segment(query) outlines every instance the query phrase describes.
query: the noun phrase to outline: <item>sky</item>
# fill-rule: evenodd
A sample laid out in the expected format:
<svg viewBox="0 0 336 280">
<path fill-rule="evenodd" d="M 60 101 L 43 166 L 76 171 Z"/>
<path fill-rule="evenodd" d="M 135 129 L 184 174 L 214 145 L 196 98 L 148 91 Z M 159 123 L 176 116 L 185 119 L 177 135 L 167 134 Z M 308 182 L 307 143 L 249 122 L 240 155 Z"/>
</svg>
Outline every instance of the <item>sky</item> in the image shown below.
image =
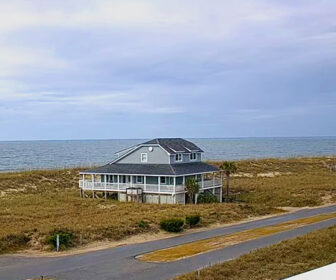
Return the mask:
<svg viewBox="0 0 336 280">
<path fill-rule="evenodd" d="M 106 0 L 25 0 L 0 1 L 0 140 L 75 139 L 109 139 L 169 137 L 248 137 L 299 136 L 336 136 L 336 1 L 296 0 L 242 0 L 228 1 L 170 0 L 122 1 Z"/>
</svg>

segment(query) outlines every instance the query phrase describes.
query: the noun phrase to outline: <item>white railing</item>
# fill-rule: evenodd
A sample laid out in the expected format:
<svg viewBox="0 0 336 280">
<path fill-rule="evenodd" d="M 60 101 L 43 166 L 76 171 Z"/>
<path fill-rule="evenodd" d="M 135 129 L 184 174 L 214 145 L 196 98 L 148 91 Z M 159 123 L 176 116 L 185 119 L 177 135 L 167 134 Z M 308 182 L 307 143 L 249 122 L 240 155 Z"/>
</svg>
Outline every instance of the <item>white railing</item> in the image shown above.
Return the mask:
<svg viewBox="0 0 336 280">
<path fill-rule="evenodd" d="M 222 184 L 221 179 L 219 178 L 214 178 L 214 181 L 213 179 L 205 180 L 204 179 L 204 184 L 203 188 L 211 188 L 215 186 L 221 186 Z"/>
<path fill-rule="evenodd" d="M 144 185 L 144 184 L 117 183 L 113 183 L 97 182 L 79 180 L 79 187 L 83 189 L 84 190 L 105 191 L 125 191 L 127 187 L 128 188 L 133 187 L 142 188 L 144 192 L 153 193 L 174 193 L 174 185 L 164 185 L 152 184 L 148 184 Z M 183 185 L 176 185 L 176 192 L 180 192 L 185 190 Z"/>
<path fill-rule="evenodd" d="M 144 192 L 151 193 L 174 193 L 174 185 L 168 185 L 148 184 L 141 184 L 119 183 L 97 182 L 79 180 L 79 187 L 84 190 L 109 191 L 124 191 L 128 188 L 133 187 L 142 188 Z M 223 185 L 220 178 L 213 179 L 203 181 L 203 189 L 217 187 Z M 175 192 L 183 192 L 186 188 L 182 185 L 175 185 Z M 202 189 L 202 182 L 199 183 Z"/>
</svg>

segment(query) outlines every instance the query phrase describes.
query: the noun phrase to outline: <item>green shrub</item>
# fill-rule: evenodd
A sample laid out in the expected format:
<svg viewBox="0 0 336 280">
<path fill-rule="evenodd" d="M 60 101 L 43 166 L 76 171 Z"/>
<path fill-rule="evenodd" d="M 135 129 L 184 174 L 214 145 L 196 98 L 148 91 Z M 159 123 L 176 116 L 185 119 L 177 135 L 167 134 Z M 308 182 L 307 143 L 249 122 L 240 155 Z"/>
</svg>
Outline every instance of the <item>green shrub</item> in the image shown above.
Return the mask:
<svg viewBox="0 0 336 280">
<path fill-rule="evenodd" d="M 187 216 L 186 219 L 186 224 L 190 227 L 191 227 L 195 226 L 199 224 L 201 220 L 200 215 L 190 215 L 192 216 Z"/>
<path fill-rule="evenodd" d="M 181 232 L 183 229 L 184 224 L 184 220 L 179 218 L 173 218 L 169 219 L 163 220 L 160 222 L 160 228 L 168 232 Z"/>
<path fill-rule="evenodd" d="M 197 202 L 200 203 L 214 203 L 219 202 L 217 196 L 210 192 L 203 192 L 205 193 L 200 193 L 198 196 Z"/>
<path fill-rule="evenodd" d="M 149 226 L 148 222 L 142 220 L 138 222 L 138 227 L 143 228 L 149 228 Z"/>
<path fill-rule="evenodd" d="M 74 241 L 75 237 L 73 233 L 66 229 L 61 229 L 59 230 L 54 230 L 48 238 L 47 241 L 48 244 L 52 246 L 52 248 L 56 248 L 57 244 L 57 235 L 59 235 L 60 247 L 61 249 L 65 249 L 74 246 Z"/>
</svg>

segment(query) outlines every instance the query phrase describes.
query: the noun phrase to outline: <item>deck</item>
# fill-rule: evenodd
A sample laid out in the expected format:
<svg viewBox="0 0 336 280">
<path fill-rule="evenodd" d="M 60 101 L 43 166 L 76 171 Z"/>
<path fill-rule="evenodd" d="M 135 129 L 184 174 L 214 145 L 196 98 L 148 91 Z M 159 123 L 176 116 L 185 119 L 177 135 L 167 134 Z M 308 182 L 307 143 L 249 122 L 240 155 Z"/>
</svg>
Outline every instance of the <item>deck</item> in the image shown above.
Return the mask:
<svg viewBox="0 0 336 280">
<path fill-rule="evenodd" d="M 127 188 L 141 188 L 144 193 L 157 193 L 164 194 L 185 193 L 185 185 L 172 185 L 160 184 L 162 185 L 156 184 L 146 184 L 124 183 L 120 183 L 98 182 L 94 182 L 86 180 L 79 180 L 79 187 L 83 190 L 99 191 L 116 192 L 125 192 Z M 201 191 L 204 190 L 222 186 L 222 182 L 218 177 L 213 180 L 204 180 L 203 182 L 199 182 Z"/>
</svg>

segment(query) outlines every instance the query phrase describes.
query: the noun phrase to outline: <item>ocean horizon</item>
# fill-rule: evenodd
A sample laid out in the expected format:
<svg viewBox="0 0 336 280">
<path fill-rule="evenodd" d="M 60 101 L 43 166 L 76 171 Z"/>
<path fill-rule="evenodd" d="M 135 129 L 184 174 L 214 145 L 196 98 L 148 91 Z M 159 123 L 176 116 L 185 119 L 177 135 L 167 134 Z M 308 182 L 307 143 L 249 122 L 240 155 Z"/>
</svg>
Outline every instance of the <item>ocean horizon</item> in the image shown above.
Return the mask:
<svg viewBox="0 0 336 280">
<path fill-rule="evenodd" d="M 88 139 L 86 140 L 28 140 L 0 141 L 0 172 L 41 169 L 67 168 L 74 167 L 87 167 L 105 164 L 116 158 L 116 152 L 149 139 Z M 272 158 L 309 157 L 322 156 L 332 156 L 336 155 L 336 136 L 316 136 L 312 137 L 247 137 L 225 138 L 184 138 L 191 140 L 205 151 L 203 155 L 203 160 L 238 160 L 249 159 Z"/>
</svg>

